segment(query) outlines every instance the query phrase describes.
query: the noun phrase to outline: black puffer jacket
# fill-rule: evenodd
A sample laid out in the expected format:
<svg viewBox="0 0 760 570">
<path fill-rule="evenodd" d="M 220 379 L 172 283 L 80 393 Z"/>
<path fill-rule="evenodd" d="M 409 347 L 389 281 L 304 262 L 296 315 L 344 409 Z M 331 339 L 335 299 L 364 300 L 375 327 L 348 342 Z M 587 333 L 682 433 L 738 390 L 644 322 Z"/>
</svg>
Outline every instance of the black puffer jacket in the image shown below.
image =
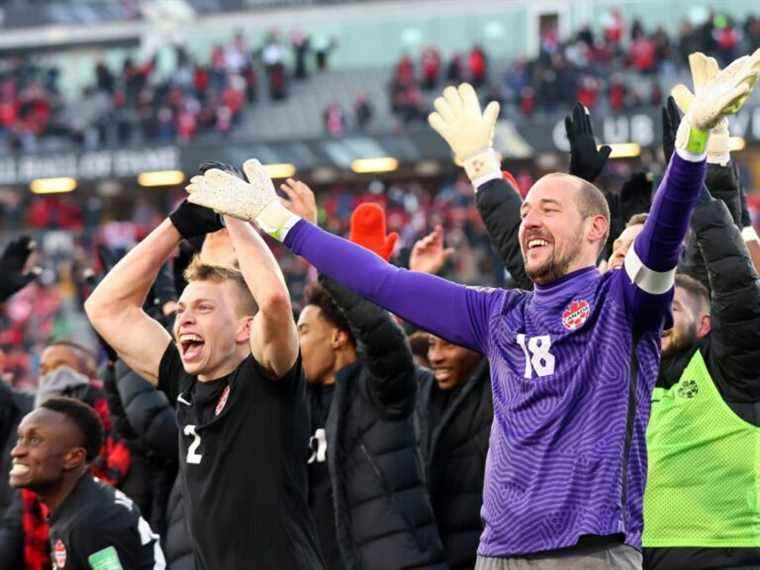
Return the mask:
<svg viewBox="0 0 760 570">
<path fill-rule="evenodd" d="M 192 570 L 194 566 L 191 541 L 185 517 L 180 485 L 177 476 L 178 450 L 178 429 L 175 411 L 164 394 L 126 366 L 119 360 L 116 365 L 117 384 L 120 398 L 132 429 L 139 435 L 142 446 L 149 451 L 148 456 L 153 467 L 152 511 L 157 522 L 150 521 L 153 529 L 160 529 L 169 570 Z"/>
<path fill-rule="evenodd" d="M 149 383 L 119 360 L 103 375 L 106 391 L 110 393 L 109 404 L 115 427 L 126 440 L 131 452 L 132 464 L 129 474 L 119 488 L 137 503 L 144 517 L 155 531 L 163 536 L 166 528 L 166 509 L 170 490 L 177 473 L 177 442 L 175 438 L 173 454 L 168 455 L 169 449 L 158 449 L 168 437 L 177 436 L 177 426 L 157 424 L 156 419 L 161 417 L 161 404 L 169 405 L 162 393 L 158 393 Z M 171 414 L 165 414 L 164 420 L 172 421 Z"/>
<path fill-rule="evenodd" d="M 195 565 L 192 541 L 190 535 L 187 519 L 185 515 L 184 502 L 182 492 L 182 484 L 179 477 L 177 477 L 169 498 L 167 515 L 168 521 L 167 531 L 165 537 L 165 550 L 168 570 L 195 570 Z"/>
<path fill-rule="evenodd" d="M 13 389 L 0 380 L 0 451 L 2 455 L 0 459 L 0 514 L 2 514 L 13 499 L 16 492 L 9 485 L 9 474 L 11 462 L 10 452 L 15 445 L 17 437 L 17 427 L 23 417 L 33 409 L 33 396 Z"/>
<path fill-rule="evenodd" d="M 722 166 L 715 164 L 708 164 L 705 183 L 712 197 L 723 202 L 727 208 L 731 219 L 740 228 L 744 227 L 742 223 L 743 209 L 742 205 L 746 200 L 739 188 L 738 174 L 733 166 Z M 704 258 L 700 250 L 696 236 L 696 227 L 692 221 L 687 236 L 684 254 L 678 268 L 679 272 L 685 273 L 693 277 L 709 288 L 710 285 Z"/>
<path fill-rule="evenodd" d="M 474 569 L 476 554 L 483 525 L 480 515 L 486 459 L 493 413 L 489 365 L 484 359 L 452 397 L 436 426 L 431 424 L 431 399 L 439 388 L 433 376 L 427 373 L 422 379 L 417 405 L 417 421 L 420 447 L 425 463 L 433 507 L 449 565 L 452 570 Z"/>
<path fill-rule="evenodd" d="M 321 278 L 322 283 L 346 315 L 358 344 L 360 359 L 339 372 L 326 426 L 328 464 L 334 497 L 336 532 L 345 568 L 355 570 L 443 569 L 447 567 L 424 476 L 423 467 L 416 444 L 414 419 L 417 373 L 405 335 L 386 312 L 328 279 Z"/>
</svg>

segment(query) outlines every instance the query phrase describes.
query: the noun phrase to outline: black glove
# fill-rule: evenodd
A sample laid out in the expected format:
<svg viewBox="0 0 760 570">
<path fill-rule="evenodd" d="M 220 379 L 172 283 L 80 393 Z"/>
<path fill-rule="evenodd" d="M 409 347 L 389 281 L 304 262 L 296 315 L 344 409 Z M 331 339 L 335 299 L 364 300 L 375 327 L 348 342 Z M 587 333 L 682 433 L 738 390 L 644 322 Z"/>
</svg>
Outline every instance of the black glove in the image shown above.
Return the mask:
<svg viewBox="0 0 760 570">
<path fill-rule="evenodd" d="M 634 214 L 648 212 L 651 206 L 653 187 L 653 178 L 651 174 L 647 172 L 639 172 L 634 174 L 625 181 L 620 192 L 620 215 L 624 226 Z"/>
<path fill-rule="evenodd" d="M 212 210 L 191 203 L 184 199 L 169 216 L 172 223 L 184 239 L 189 239 L 202 236 L 222 229 L 224 225 L 222 217 Z M 215 168 L 229 172 L 245 179 L 242 173 L 234 167 L 222 162 L 211 161 L 202 163 L 199 168 L 199 174 L 204 174 L 207 170 Z"/>
<path fill-rule="evenodd" d="M 221 216 L 212 210 L 206 208 L 189 202 L 185 198 L 169 216 L 172 223 L 180 234 L 185 239 L 189 239 L 218 231 L 224 227 Z"/>
<path fill-rule="evenodd" d="M 35 243 L 31 236 L 24 235 L 8 243 L 0 258 L 0 302 L 3 302 L 34 280 L 38 277 L 39 271 L 34 270 L 24 274 L 23 269 L 36 247 Z"/>
<path fill-rule="evenodd" d="M 218 161 L 205 161 L 199 167 L 199 172 L 201 175 L 211 169 L 218 169 L 236 176 L 248 182 L 247 176 L 245 174 L 241 169 L 231 164 Z"/>
<path fill-rule="evenodd" d="M 662 109 L 662 127 L 663 131 L 662 140 L 662 146 L 666 164 L 670 162 L 670 159 L 674 151 L 677 130 L 680 124 L 681 118 L 678 107 L 673 97 L 669 96 L 665 105 Z"/>
<path fill-rule="evenodd" d="M 603 169 L 611 152 L 611 147 L 605 145 L 598 149 L 594 136 L 589 115 L 582 104 L 576 103 L 573 109 L 572 116 L 565 117 L 565 124 L 566 134 L 569 141 L 571 158 L 570 162 L 569 173 L 591 182 L 595 180 Z"/>
</svg>

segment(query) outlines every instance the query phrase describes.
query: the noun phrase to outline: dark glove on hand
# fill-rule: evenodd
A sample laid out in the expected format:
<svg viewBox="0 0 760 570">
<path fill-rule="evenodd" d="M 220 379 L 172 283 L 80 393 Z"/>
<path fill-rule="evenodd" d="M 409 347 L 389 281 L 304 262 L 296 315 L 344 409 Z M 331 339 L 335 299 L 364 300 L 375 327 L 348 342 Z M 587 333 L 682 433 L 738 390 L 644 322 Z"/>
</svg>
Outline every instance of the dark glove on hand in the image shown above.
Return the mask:
<svg viewBox="0 0 760 570">
<path fill-rule="evenodd" d="M 674 151 L 675 145 L 676 135 L 681 119 L 680 113 L 677 105 L 673 97 L 669 96 L 666 104 L 662 109 L 662 127 L 663 131 L 662 140 L 662 146 L 666 164 L 669 164 L 672 155 Z"/>
<path fill-rule="evenodd" d="M 185 239 L 189 239 L 218 231 L 224 227 L 221 216 L 212 210 L 206 208 L 189 202 L 185 198 L 169 216 L 172 223 L 180 234 Z"/>
<path fill-rule="evenodd" d="M 175 210 L 171 213 L 169 217 L 175 227 L 184 239 L 189 239 L 205 235 L 222 229 L 224 225 L 222 217 L 212 210 L 191 203 L 184 199 Z M 211 161 L 202 163 L 199 168 L 199 174 L 203 174 L 208 170 L 215 168 L 231 173 L 245 179 L 243 173 L 237 168 L 222 162 Z"/>
<path fill-rule="evenodd" d="M 625 181 L 620 192 L 620 216 L 624 226 L 634 214 L 648 212 L 651 206 L 653 187 L 653 178 L 651 174 L 646 172 L 639 172 L 634 174 Z"/>
<path fill-rule="evenodd" d="M 566 134 L 569 141 L 571 158 L 570 162 L 569 173 L 591 182 L 595 180 L 603 169 L 611 152 L 611 148 L 606 145 L 598 149 L 595 139 L 589 115 L 583 105 L 576 103 L 572 115 L 565 118 L 565 124 Z"/>
<path fill-rule="evenodd" d="M 38 271 L 31 271 L 25 274 L 23 272 L 24 267 L 32 253 L 34 252 L 36 245 L 33 239 L 29 235 L 24 235 L 10 242 L 0 256 L 0 302 L 4 301 L 34 280 L 35 280 L 39 273 Z"/>
</svg>

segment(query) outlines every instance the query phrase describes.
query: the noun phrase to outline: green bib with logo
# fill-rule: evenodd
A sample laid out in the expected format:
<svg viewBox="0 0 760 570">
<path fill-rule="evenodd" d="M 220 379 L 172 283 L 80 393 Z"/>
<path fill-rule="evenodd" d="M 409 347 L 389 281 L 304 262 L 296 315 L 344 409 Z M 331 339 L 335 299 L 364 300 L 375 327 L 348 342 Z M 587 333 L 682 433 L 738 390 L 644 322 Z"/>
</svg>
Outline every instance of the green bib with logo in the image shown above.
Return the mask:
<svg viewBox="0 0 760 570">
<path fill-rule="evenodd" d="M 713 382 L 701 354 L 697 350 L 677 383 L 669 389 L 655 388 L 647 433 L 648 455 L 648 477 L 644 499 L 644 523 L 643 546 L 648 547 L 760 547 L 760 429 L 740 419 L 724 401 Z"/>
</svg>

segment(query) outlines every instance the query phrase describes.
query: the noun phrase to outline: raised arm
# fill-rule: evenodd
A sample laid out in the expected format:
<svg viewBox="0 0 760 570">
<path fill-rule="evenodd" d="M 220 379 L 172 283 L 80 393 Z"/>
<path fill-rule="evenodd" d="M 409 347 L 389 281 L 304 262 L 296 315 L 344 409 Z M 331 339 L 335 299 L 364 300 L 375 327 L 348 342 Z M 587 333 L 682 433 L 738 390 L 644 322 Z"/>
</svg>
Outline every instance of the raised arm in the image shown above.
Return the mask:
<svg viewBox="0 0 760 570">
<path fill-rule="evenodd" d="M 249 223 L 227 216 L 225 221 L 244 279 L 259 308 L 253 320 L 250 343 L 253 356 L 273 378 L 279 378 L 287 374 L 295 363 L 298 356 L 298 340 L 289 293 L 282 273 L 273 255 L 263 239 Z"/>
<path fill-rule="evenodd" d="M 760 398 L 760 297 L 760 280 L 754 269 L 740 232 L 724 202 L 717 200 L 709 200 L 698 205 L 692 218 L 692 226 L 696 235 L 697 244 L 706 264 L 711 294 L 711 313 L 710 352 L 711 367 L 720 371 L 716 378 L 720 383 L 724 396 L 733 401 L 755 402 Z"/>
<path fill-rule="evenodd" d="M 701 78 L 696 90 L 696 95 L 690 98 L 688 104 L 678 105 L 688 109 L 678 128 L 675 139 L 675 151 L 654 199 L 650 214 L 641 232 L 626 256 L 624 288 L 628 309 L 640 322 L 642 318 L 658 319 L 667 312 L 671 299 L 676 267 L 690 218 L 703 187 L 705 175 L 705 161 L 710 133 L 727 116 L 737 111 L 746 99 L 760 71 L 760 52 L 750 57 L 741 58 L 719 73 L 716 61 L 701 54 L 691 54 L 690 59 L 694 76 Z M 677 101 L 684 98 L 684 93 L 674 93 Z M 694 73 L 695 68 L 701 70 L 699 74 Z"/>
<path fill-rule="evenodd" d="M 487 334 L 489 317 L 501 308 L 506 292 L 477 290 L 449 282 L 433 276 L 416 273 L 394 267 L 369 250 L 322 230 L 289 211 L 281 204 L 262 166 L 255 160 L 248 160 L 244 166 L 250 183 L 218 170 L 209 172 L 189 186 L 190 201 L 239 218 L 255 221 L 260 228 L 273 237 L 282 241 L 295 253 L 304 257 L 319 270 L 355 292 L 422 328 L 458 344 L 487 353 L 488 338 Z"/>
<path fill-rule="evenodd" d="M 384 405 L 402 404 L 408 399 L 414 399 L 416 384 L 415 368 L 412 353 L 403 330 L 396 324 L 388 312 L 340 285 L 333 279 L 320 275 L 320 282 L 330 294 L 345 316 L 357 341 L 359 352 L 371 374 L 372 381 L 370 388 Z"/>
<path fill-rule="evenodd" d="M 162 356 L 171 339 L 170 335 L 159 323 L 148 316 L 143 309 L 145 299 L 158 273 L 183 238 L 189 239 L 221 228 L 218 215 L 184 200 L 177 209 L 142 241 L 126 254 L 100 282 L 85 303 L 85 310 L 94 328 L 128 366 L 153 383 L 157 384 L 159 367 Z"/>
</svg>

